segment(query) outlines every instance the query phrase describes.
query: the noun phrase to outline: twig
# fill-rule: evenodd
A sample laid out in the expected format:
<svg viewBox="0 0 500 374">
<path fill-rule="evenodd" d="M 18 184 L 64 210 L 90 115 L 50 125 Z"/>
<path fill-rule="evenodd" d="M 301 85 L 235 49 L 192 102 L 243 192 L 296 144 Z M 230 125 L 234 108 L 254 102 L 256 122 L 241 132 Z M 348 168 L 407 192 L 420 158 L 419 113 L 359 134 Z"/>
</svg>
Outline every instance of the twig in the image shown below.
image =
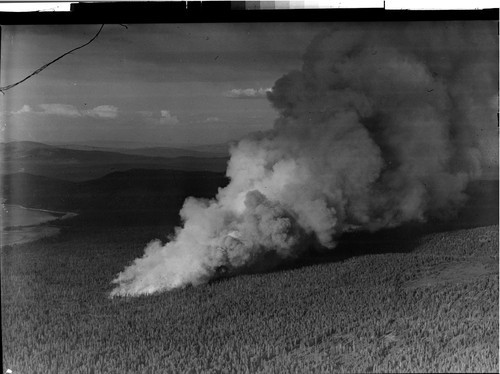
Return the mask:
<svg viewBox="0 0 500 374">
<path fill-rule="evenodd" d="M 92 43 L 98 36 L 102 30 L 104 26 L 104 24 L 102 24 L 99 30 L 88 42 L 69 51 L 60 56 L 46 64 L 41 67 L 23 79 L 15 83 L 2 87 L 0 87 L 0 91 L 3 95 L 8 90 L 22 83 L 33 76 L 39 73 L 52 64 L 61 59 L 67 55 Z"/>
</svg>

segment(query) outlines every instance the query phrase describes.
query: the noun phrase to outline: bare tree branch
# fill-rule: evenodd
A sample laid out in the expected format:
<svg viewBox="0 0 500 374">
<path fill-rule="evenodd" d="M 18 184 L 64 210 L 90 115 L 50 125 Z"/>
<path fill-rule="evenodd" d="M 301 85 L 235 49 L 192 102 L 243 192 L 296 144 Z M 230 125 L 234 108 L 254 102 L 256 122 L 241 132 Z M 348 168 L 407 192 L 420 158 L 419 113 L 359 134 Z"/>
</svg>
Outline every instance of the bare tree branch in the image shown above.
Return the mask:
<svg viewBox="0 0 500 374">
<path fill-rule="evenodd" d="M 41 67 L 23 79 L 15 83 L 6 86 L 0 87 L 0 91 L 3 95 L 8 90 L 22 83 L 30 78 L 35 75 L 39 73 L 52 64 L 61 59 L 67 55 L 92 43 L 98 36 L 102 30 L 104 26 L 104 24 L 102 24 L 100 28 L 96 34 L 89 41 L 84 44 L 73 49 L 67 52 L 46 64 Z"/>
</svg>

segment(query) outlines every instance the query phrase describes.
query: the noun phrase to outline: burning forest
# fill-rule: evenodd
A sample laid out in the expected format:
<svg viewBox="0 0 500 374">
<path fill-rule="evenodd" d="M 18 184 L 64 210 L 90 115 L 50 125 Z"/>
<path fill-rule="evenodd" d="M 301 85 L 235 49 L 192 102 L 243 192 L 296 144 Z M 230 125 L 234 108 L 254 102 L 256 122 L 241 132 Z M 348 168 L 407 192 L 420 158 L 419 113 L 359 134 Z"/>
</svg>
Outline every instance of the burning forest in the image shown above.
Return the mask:
<svg viewBox="0 0 500 374">
<path fill-rule="evenodd" d="M 148 244 L 142 257 L 136 259 L 115 278 L 111 296 L 135 296 L 206 283 L 224 269 L 230 274 L 250 271 L 298 257 L 309 248 L 325 248 L 334 250 L 343 233 L 356 230 L 373 231 L 413 222 L 423 222 L 432 217 L 445 219 L 454 215 L 467 199 L 465 190 L 469 182 L 479 178 L 488 139 L 497 136 L 496 124 L 498 71 L 495 62 L 496 25 L 477 23 L 473 35 L 465 31 L 463 23 L 441 23 L 348 26 L 334 27 L 317 35 L 304 53 L 302 66 L 278 79 L 266 96 L 279 115 L 272 130 L 248 136 L 233 147 L 227 169 L 230 185 L 219 190 L 214 199 L 187 198 L 180 213 L 183 223 L 166 244 L 156 240 Z"/>
</svg>

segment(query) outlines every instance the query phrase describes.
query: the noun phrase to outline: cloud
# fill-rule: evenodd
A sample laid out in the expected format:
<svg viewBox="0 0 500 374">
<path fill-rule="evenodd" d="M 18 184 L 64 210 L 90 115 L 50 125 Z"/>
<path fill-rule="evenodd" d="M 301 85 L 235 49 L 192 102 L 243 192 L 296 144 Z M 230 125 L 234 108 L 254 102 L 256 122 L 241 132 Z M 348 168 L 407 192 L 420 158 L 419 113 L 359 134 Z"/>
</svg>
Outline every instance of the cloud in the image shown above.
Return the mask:
<svg viewBox="0 0 500 374">
<path fill-rule="evenodd" d="M 215 117 L 209 117 L 204 120 L 205 123 L 214 123 L 222 121 L 219 119 L 221 118 Z"/>
<path fill-rule="evenodd" d="M 114 106 L 110 105 L 102 105 L 94 108 L 90 110 L 85 111 L 84 113 L 89 116 L 91 117 L 98 118 L 105 118 L 107 119 L 116 118 L 118 114 L 118 108 Z"/>
<path fill-rule="evenodd" d="M 175 125 L 179 124 L 179 121 L 177 117 L 172 115 L 171 114 L 168 110 L 161 110 L 160 113 L 160 124 L 169 125 Z"/>
<path fill-rule="evenodd" d="M 37 106 L 39 110 L 33 110 L 30 106 L 25 104 L 20 110 L 10 113 L 16 115 L 30 113 L 41 115 L 49 115 L 75 118 L 84 117 L 88 117 L 106 119 L 112 119 L 118 117 L 118 108 L 111 105 L 101 105 L 89 110 L 79 110 L 75 105 L 55 103 L 49 104 L 41 104 Z"/>
<path fill-rule="evenodd" d="M 30 106 L 25 104 L 20 110 L 12 112 L 12 114 L 19 114 L 28 113 L 32 112 L 32 110 Z"/>
<path fill-rule="evenodd" d="M 42 110 L 42 114 L 54 115 L 77 118 L 75 117 L 81 117 L 82 115 L 75 106 L 66 104 L 40 104 L 39 106 Z"/>
<path fill-rule="evenodd" d="M 267 94 L 267 92 L 269 92 L 272 90 L 269 88 L 262 88 L 256 89 L 252 88 L 248 88 L 246 89 L 232 89 L 224 94 L 227 97 L 239 99 L 253 99 L 266 98 Z"/>
</svg>

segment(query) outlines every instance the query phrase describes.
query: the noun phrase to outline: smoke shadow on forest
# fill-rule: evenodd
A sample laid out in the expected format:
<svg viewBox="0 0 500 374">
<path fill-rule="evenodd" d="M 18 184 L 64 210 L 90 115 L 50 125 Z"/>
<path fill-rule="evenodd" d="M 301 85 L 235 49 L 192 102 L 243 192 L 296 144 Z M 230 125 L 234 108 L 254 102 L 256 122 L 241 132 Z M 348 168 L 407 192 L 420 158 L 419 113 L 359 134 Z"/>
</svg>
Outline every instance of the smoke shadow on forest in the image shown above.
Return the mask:
<svg viewBox="0 0 500 374">
<path fill-rule="evenodd" d="M 373 254 L 396 253 L 410 253 L 421 243 L 421 238 L 428 234 L 453 231 L 493 225 L 499 225 L 499 180 L 479 180 L 471 183 L 467 189 L 468 199 L 466 203 L 454 219 L 444 221 L 435 219 L 424 223 L 410 223 L 394 228 L 380 230 L 376 232 L 357 232 L 345 233 L 338 239 L 338 243 L 334 250 L 329 250 L 321 253 L 311 252 L 293 261 L 281 264 L 268 272 L 292 269 L 324 263 L 343 261 L 354 257 Z"/>
</svg>

